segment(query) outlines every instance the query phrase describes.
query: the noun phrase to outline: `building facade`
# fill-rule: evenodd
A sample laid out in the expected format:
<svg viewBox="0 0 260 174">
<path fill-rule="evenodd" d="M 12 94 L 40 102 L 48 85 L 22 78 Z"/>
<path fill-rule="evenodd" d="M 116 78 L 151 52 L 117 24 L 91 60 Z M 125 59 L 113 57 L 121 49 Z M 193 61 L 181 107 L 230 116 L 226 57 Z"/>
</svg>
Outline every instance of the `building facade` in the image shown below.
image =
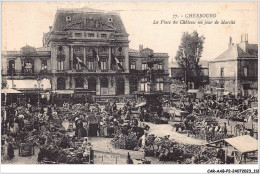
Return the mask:
<svg viewBox="0 0 260 174">
<path fill-rule="evenodd" d="M 146 75 L 147 65 L 145 65 L 146 60 L 150 53 L 154 54 L 154 58 L 160 62 L 155 67 L 155 73 L 158 90 L 169 90 L 168 79 L 168 53 L 154 53 L 152 49 L 129 50 L 129 42 L 128 35 L 119 14 L 115 13 L 105 13 L 97 10 L 84 9 L 62 9 L 57 11 L 53 25 L 48 33 L 44 33 L 43 38 L 43 47 L 37 49 L 29 46 L 22 47 L 20 51 L 7 51 L 2 54 L 2 74 L 7 83 L 7 87 L 18 89 L 23 88 L 23 82 L 30 80 L 35 88 L 47 89 L 53 93 L 62 94 L 72 94 L 81 96 L 86 94 L 90 94 L 94 96 L 117 96 L 134 94 L 135 91 L 146 91 Z M 18 84 L 15 80 L 20 80 Z M 42 87 L 43 83 L 46 87 Z"/>
<path fill-rule="evenodd" d="M 232 37 L 230 40 L 227 50 L 219 56 L 209 63 L 209 69 L 210 87 L 212 91 L 217 93 L 218 90 L 225 94 L 231 93 L 237 97 L 243 96 L 244 97 L 252 96 L 257 97 L 258 87 L 258 44 L 252 44 L 248 43 L 248 35 L 246 34 L 245 36 L 241 36 L 241 42 L 237 44 L 232 43 Z"/>
</svg>

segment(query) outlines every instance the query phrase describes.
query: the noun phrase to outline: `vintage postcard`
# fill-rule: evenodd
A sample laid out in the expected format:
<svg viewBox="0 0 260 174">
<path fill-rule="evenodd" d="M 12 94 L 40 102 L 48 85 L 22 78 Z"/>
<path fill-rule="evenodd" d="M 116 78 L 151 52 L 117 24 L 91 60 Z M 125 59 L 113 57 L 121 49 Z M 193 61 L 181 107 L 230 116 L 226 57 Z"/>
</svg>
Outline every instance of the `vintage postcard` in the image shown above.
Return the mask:
<svg viewBox="0 0 260 174">
<path fill-rule="evenodd" d="M 4 172 L 26 172 L 30 163 L 30 172 L 53 172 L 54 165 L 59 172 L 106 172 L 118 165 L 118 172 L 140 172 L 135 164 L 146 165 L 144 172 L 159 172 L 246 173 L 259 173 L 258 160 L 258 1 L 218 2 L 77 2 L 25 2 L 2 2 L 1 73 L 1 161 Z M 96 164 L 104 166 L 95 168 Z M 202 166 L 201 164 L 215 164 Z"/>
</svg>

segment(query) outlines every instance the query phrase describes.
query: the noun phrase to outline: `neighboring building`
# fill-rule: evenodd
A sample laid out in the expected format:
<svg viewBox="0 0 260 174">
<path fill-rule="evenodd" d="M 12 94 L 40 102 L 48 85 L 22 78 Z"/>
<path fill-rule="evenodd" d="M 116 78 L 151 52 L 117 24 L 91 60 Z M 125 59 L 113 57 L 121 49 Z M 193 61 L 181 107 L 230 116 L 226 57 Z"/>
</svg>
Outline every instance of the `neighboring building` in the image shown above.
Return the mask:
<svg viewBox="0 0 260 174">
<path fill-rule="evenodd" d="M 237 44 L 232 43 L 232 39 L 230 36 L 230 42 L 226 51 L 209 63 L 209 69 L 210 87 L 213 92 L 217 92 L 218 90 L 224 92 L 224 94 L 231 93 L 237 97 L 240 96 L 249 96 L 249 95 L 257 97 L 258 87 L 258 45 L 256 44 L 248 44 L 248 35 L 246 34 L 244 40 L 242 35 L 241 38 L 241 43 Z"/>
<path fill-rule="evenodd" d="M 17 89 L 23 92 L 33 103 L 37 103 L 38 98 L 40 94 L 44 94 L 39 97 L 44 98 L 48 98 L 50 93 L 51 87 L 51 79 L 52 75 L 50 70 L 51 68 L 51 52 L 46 50 L 47 51 L 38 51 L 34 48 L 27 45 L 24 47 L 22 47 L 20 51 L 6 51 L 2 53 L 2 57 L 1 62 L 2 67 L 1 71 L 2 75 L 2 88 L 12 89 L 11 88 Z"/>
<path fill-rule="evenodd" d="M 182 79 L 180 80 L 184 81 L 184 74 L 181 73 L 179 66 L 177 62 L 172 62 L 172 64 L 171 62 L 169 66 L 170 71 L 170 75 L 171 79 L 175 80 Z M 202 71 L 204 76 L 207 78 L 208 78 L 209 74 L 209 62 L 206 60 L 200 60 L 199 65 L 201 65 L 201 71 Z M 188 89 L 194 89 L 194 83 L 189 83 L 188 87 L 190 88 Z"/>
<path fill-rule="evenodd" d="M 157 63 L 153 66 L 154 72 L 155 90 L 158 91 L 162 91 L 169 92 L 169 80 L 168 65 L 168 61 L 169 57 L 167 53 L 155 53 L 152 49 L 148 48 L 143 49 L 143 45 L 139 45 L 139 51 L 130 49 L 129 53 L 130 61 L 130 72 L 131 76 L 130 81 L 130 89 L 131 93 L 135 91 L 147 91 L 147 83 L 148 79 L 146 73 L 148 68 L 147 63 L 147 58 L 149 54 L 153 54 L 153 58 Z"/>
<path fill-rule="evenodd" d="M 77 96 L 82 96 L 86 94 L 90 94 L 94 96 L 112 96 L 129 95 L 134 93 L 134 91 L 145 91 L 147 81 L 145 77 L 147 66 L 145 62 L 149 52 L 154 52 L 148 48 L 137 51 L 129 49 L 129 42 L 128 35 L 119 14 L 115 13 L 105 13 L 98 10 L 84 9 L 62 9 L 57 11 L 53 25 L 48 33 L 44 33 L 43 38 L 43 48 L 35 48 L 28 46 L 21 48 L 21 51 L 8 51 L 3 53 L 2 58 L 2 73 L 3 77 L 7 82 L 7 87 L 21 90 L 26 86 L 32 90 L 45 89 L 57 94 L 73 94 Z M 158 83 L 158 90 L 169 90 L 168 79 L 168 53 L 154 53 L 154 59 L 161 61 L 156 67 L 155 75 Z M 41 84 L 48 84 L 42 88 Z M 43 79 L 46 83 L 41 83 Z M 122 68 L 120 68 L 119 63 L 121 64 Z"/>
</svg>

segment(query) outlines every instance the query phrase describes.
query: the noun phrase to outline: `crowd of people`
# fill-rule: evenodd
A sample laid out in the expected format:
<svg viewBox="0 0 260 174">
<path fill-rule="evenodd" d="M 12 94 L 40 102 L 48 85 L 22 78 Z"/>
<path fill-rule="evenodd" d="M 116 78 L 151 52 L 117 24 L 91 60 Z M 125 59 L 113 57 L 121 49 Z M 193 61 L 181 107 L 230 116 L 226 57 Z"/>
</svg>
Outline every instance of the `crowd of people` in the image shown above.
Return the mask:
<svg viewBox="0 0 260 174">
<path fill-rule="evenodd" d="M 2 138 L 2 157 L 10 160 L 15 157 L 14 150 L 18 148 L 23 144 L 30 143 L 41 149 L 38 155 L 38 162 L 49 161 L 54 161 L 58 163 L 80 164 L 86 161 L 90 162 L 91 151 L 93 147 L 91 143 L 87 137 L 97 136 L 114 138 L 111 142 L 115 148 L 121 148 L 131 150 L 137 150 L 147 153 L 148 149 L 152 147 L 154 155 L 160 158 L 164 158 L 170 154 L 169 148 L 165 148 L 162 144 L 158 143 L 162 140 L 171 144 L 169 147 L 175 147 L 176 154 L 178 147 L 185 147 L 170 142 L 169 138 L 153 137 L 147 133 L 150 127 L 143 122 L 149 121 L 154 123 L 161 124 L 161 117 L 167 117 L 162 107 L 157 108 L 156 112 L 151 112 L 147 104 L 141 106 L 136 108 L 137 101 L 133 100 L 125 100 L 122 107 L 116 101 L 112 100 L 102 106 L 97 103 L 99 102 L 89 103 L 90 102 L 74 104 L 64 103 L 62 107 L 58 107 L 54 104 L 45 106 L 34 106 L 29 103 L 24 103 L 21 105 L 3 106 L 1 112 L 1 116 L 2 122 L 1 126 Z M 180 123 L 176 124 L 176 131 L 181 133 L 186 130 L 188 136 L 192 136 L 209 141 L 213 141 L 229 137 L 228 130 L 229 121 L 233 115 L 234 110 L 241 112 L 246 110 L 252 106 L 250 100 L 245 100 L 227 99 L 219 101 L 212 97 L 206 97 L 202 99 L 195 99 L 183 96 L 177 101 L 168 100 L 165 103 L 163 97 L 157 101 L 163 103 L 165 107 L 173 107 L 178 110 L 185 111 L 189 114 Z M 223 123 L 218 123 L 217 118 L 224 118 L 227 120 Z M 68 128 L 64 127 L 64 122 L 68 122 Z M 159 144 L 156 150 L 154 152 L 154 147 Z M 55 154 L 60 157 L 54 159 Z M 137 112 L 133 111 L 137 108 Z"/>
</svg>

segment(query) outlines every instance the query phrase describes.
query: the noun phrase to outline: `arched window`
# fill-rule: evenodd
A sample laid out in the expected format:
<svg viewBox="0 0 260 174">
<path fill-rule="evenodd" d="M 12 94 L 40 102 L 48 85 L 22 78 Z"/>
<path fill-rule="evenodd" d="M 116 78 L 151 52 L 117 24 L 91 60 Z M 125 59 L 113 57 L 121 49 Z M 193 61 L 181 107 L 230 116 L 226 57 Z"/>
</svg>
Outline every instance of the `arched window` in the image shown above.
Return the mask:
<svg viewBox="0 0 260 174">
<path fill-rule="evenodd" d="M 108 79 L 105 77 L 103 77 L 100 79 L 101 87 L 106 88 L 108 87 Z"/>
<path fill-rule="evenodd" d="M 66 89 L 65 80 L 64 78 L 60 77 L 57 79 L 57 90 L 65 90 Z"/>
<path fill-rule="evenodd" d="M 142 78 L 141 81 L 141 91 L 147 91 L 147 78 Z"/>
<path fill-rule="evenodd" d="M 84 80 L 80 77 L 79 77 L 75 79 L 75 88 L 84 88 Z"/>
<path fill-rule="evenodd" d="M 88 91 L 91 91 L 96 92 L 96 79 L 94 77 L 90 77 L 88 80 Z"/>
<path fill-rule="evenodd" d="M 136 77 L 132 77 L 132 79 L 131 77 L 129 82 L 130 88 L 130 92 L 131 94 L 139 89 L 137 89 L 138 81 Z"/>
<path fill-rule="evenodd" d="M 158 78 L 157 80 L 156 89 L 159 91 L 163 91 L 163 78 Z"/>
<path fill-rule="evenodd" d="M 124 94 L 124 87 L 125 85 L 124 78 L 120 77 L 119 76 L 116 80 L 116 91 L 117 95 L 121 95 Z"/>
</svg>

